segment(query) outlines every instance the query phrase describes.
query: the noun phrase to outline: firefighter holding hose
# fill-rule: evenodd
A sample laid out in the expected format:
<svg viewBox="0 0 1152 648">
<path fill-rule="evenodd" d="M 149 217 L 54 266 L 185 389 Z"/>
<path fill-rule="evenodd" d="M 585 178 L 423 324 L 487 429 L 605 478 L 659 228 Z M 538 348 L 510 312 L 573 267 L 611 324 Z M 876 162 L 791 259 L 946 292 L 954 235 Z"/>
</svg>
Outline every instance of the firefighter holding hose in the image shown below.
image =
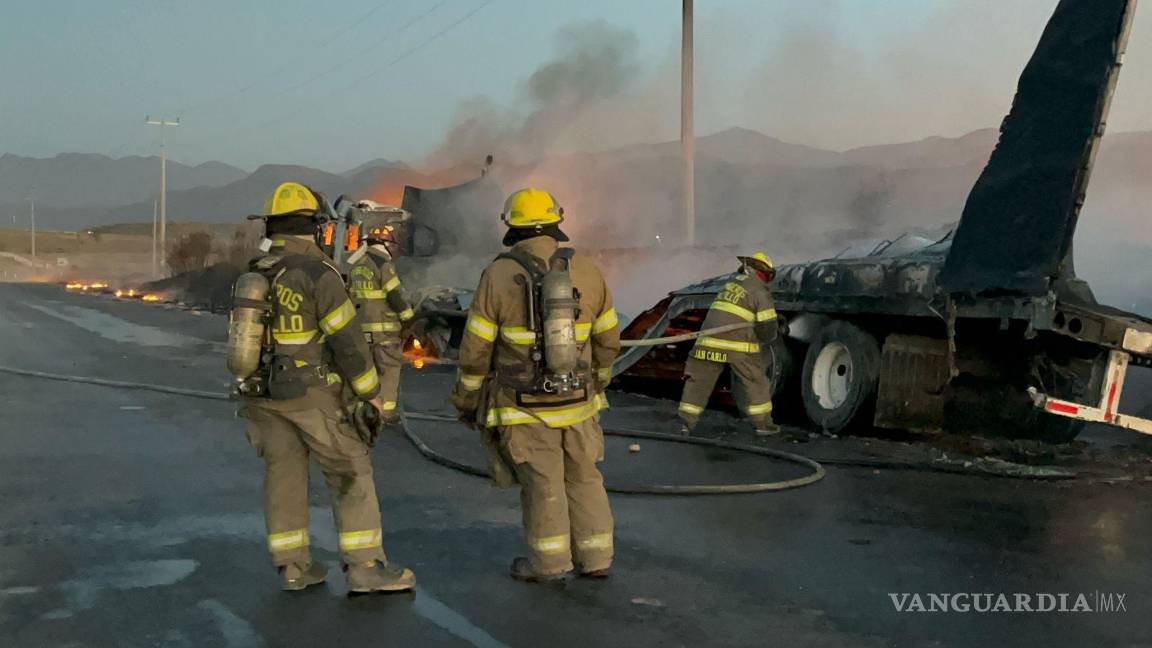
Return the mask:
<svg viewBox="0 0 1152 648">
<path fill-rule="evenodd" d="M 359 247 L 348 257 L 350 293 L 357 309 L 360 326 L 373 353 L 376 369 L 380 376 L 383 423 L 390 424 L 398 420 L 397 405 L 403 354 L 401 346 L 401 328 L 413 318 L 413 309 L 405 296 L 393 260 L 395 241 L 392 226 L 385 222 L 383 215 L 368 212 L 359 228 Z"/>
<path fill-rule="evenodd" d="M 705 409 L 717 381 L 726 367 L 730 368 L 733 391 L 741 411 L 753 425 L 757 434 L 763 436 L 778 434 L 781 430 L 772 420 L 772 384 L 768 375 L 770 346 L 778 335 L 778 319 L 769 285 L 776 275 L 772 259 L 761 251 L 751 256 L 738 257 L 742 267 L 729 278 L 712 303 L 702 326 L 703 330 L 742 324 L 746 327 L 703 336 L 698 339 L 686 363 L 684 388 L 678 410 L 684 436 L 691 434 Z"/>
<path fill-rule="evenodd" d="M 509 249 L 485 269 L 472 302 L 459 355 L 459 374 L 450 399 L 467 425 L 481 429 L 492 473 L 499 485 L 519 483 L 528 555 L 512 561 L 511 577 L 535 583 L 562 579 L 576 568 L 581 577 L 605 578 L 613 561 L 613 520 L 602 476 L 596 464 L 604 458 L 604 438 L 597 414 L 608 405 L 602 392 L 611 378 L 611 366 L 620 349 L 619 329 L 612 296 L 596 263 L 558 244 L 570 240 L 559 228 L 564 212 L 555 199 L 545 191 L 530 188 L 514 192 L 506 201 L 502 218 L 508 228 L 503 242 Z"/>
<path fill-rule="evenodd" d="M 268 253 L 251 261 L 250 272 L 237 279 L 229 328 L 228 367 L 237 379 L 241 415 L 248 419 L 248 440 L 266 463 L 264 489 L 267 544 L 285 590 L 301 590 L 326 580 L 326 567 L 312 559 L 309 544 L 309 456 L 316 459 L 331 493 L 339 545 L 349 592 L 399 591 L 414 587 L 413 572 L 388 561 L 382 548 L 381 518 L 367 444 L 352 426 L 347 401 L 359 402 L 358 407 L 381 409 L 379 377 L 345 283 L 320 246 L 330 243 L 330 222 L 320 196 L 304 185 L 290 182 L 279 185 L 267 201 L 263 214 L 249 218 L 264 220 L 266 237 L 261 249 Z"/>
</svg>

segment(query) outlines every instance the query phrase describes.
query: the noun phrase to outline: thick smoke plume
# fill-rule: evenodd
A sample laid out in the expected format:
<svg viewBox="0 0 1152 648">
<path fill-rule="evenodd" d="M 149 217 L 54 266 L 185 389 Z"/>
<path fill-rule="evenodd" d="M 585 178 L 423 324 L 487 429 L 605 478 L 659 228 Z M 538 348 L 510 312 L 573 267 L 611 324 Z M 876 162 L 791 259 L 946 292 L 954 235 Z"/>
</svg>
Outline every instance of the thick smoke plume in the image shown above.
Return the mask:
<svg viewBox="0 0 1152 648">
<path fill-rule="evenodd" d="M 662 61 L 640 61 L 636 35 L 603 21 L 573 24 L 557 33 L 555 55 L 524 80 L 510 107 L 484 97 L 461 104 L 455 125 L 426 162 L 433 170 L 476 165 L 491 153 L 497 159 L 490 175 L 507 191 L 528 185 L 549 189 L 562 201 L 573 245 L 599 254 L 626 310 L 635 312 L 668 290 L 731 268 L 734 253 L 763 248 L 780 262 L 806 261 L 844 251 L 867 251 L 879 240 L 910 232 L 927 237 L 939 235 L 959 218 L 966 196 L 996 141 L 995 126 L 1010 105 L 1018 76 L 1050 14 L 1053 3 L 1002 3 L 969 0 L 945 4 L 902 25 L 886 25 L 883 44 L 869 48 L 845 36 L 844 22 L 853 18 L 841 3 L 775 5 L 776 19 L 768 25 L 748 25 L 739 11 L 702 13 L 697 22 L 697 133 L 716 133 L 698 140 L 696 166 L 697 249 L 681 251 L 676 235 L 680 204 L 678 48 L 671 46 Z M 1105 142 L 1080 230 L 1094 229 L 1079 255 L 1098 254 L 1108 240 L 1127 240 L 1143 250 L 1151 243 L 1137 201 L 1122 196 L 1152 194 L 1147 178 L 1131 172 L 1144 162 L 1112 152 L 1123 147 Z M 1121 80 L 1112 122 L 1138 128 L 1132 98 L 1148 97 L 1152 84 L 1130 64 Z M 1152 65 L 1152 21 L 1138 19 L 1128 60 Z M 1108 294 L 1117 281 L 1089 257 L 1079 267 Z M 490 260 L 486 250 L 452 265 L 459 273 Z M 489 213 L 476 215 L 500 229 L 495 204 Z M 725 130 L 736 123 L 754 128 Z M 886 147 L 885 141 L 913 143 Z"/>
<path fill-rule="evenodd" d="M 644 83 L 636 36 L 631 32 L 601 20 L 573 24 L 562 28 L 556 35 L 557 50 L 554 57 L 542 65 L 526 79 L 514 103 L 524 109 L 505 108 L 486 98 L 478 98 L 464 103 L 459 109 L 457 120 L 442 144 L 429 156 L 428 164 L 434 168 L 444 168 L 474 162 L 492 153 L 501 164 L 518 165 L 534 162 L 554 154 L 612 148 L 622 141 L 642 141 L 645 134 L 656 135 L 653 129 L 633 130 L 641 123 L 639 112 L 644 92 L 636 90 Z"/>
</svg>

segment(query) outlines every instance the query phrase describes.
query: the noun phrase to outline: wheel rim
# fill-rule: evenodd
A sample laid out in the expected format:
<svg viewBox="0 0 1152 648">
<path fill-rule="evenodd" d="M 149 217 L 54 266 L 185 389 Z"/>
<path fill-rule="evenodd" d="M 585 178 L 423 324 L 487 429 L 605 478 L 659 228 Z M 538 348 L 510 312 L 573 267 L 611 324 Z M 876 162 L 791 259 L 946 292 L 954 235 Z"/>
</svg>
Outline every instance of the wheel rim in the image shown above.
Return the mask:
<svg viewBox="0 0 1152 648">
<path fill-rule="evenodd" d="M 831 342 L 824 346 L 817 357 L 812 371 L 811 388 L 820 406 L 828 410 L 835 410 L 844 404 L 848 399 L 853 376 L 852 357 L 847 347 L 839 342 Z"/>
</svg>

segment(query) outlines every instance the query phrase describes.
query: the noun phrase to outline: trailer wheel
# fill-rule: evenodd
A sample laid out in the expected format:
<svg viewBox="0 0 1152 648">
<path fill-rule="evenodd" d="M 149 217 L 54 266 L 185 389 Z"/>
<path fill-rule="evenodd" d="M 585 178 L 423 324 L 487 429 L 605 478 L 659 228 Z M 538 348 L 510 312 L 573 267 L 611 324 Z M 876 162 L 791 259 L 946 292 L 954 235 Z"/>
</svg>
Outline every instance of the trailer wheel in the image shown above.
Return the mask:
<svg viewBox="0 0 1152 648">
<path fill-rule="evenodd" d="M 821 330 L 809 346 L 805 359 L 801 383 L 801 394 L 806 414 L 813 423 L 828 432 L 839 432 L 855 424 L 866 424 L 875 405 L 875 397 L 878 381 L 880 354 L 879 344 L 873 336 L 849 322 L 837 320 L 830 323 Z"/>
</svg>

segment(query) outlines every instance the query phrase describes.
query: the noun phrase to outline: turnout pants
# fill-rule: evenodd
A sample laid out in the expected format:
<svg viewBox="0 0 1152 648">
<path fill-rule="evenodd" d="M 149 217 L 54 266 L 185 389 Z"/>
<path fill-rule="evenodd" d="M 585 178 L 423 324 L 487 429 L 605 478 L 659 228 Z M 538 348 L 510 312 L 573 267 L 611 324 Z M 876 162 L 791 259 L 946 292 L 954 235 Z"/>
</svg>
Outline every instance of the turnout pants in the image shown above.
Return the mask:
<svg viewBox="0 0 1152 648">
<path fill-rule="evenodd" d="M 699 359 L 690 356 L 686 363 L 684 389 L 678 409 L 678 415 L 690 432 L 694 429 L 707 405 L 716 383 L 725 367 L 730 367 L 732 387 L 739 409 L 752 424 L 759 428 L 772 422 L 772 385 L 767 373 L 767 367 L 761 354 L 729 352 L 727 363 Z"/>
<path fill-rule="evenodd" d="M 404 361 L 399 339 L 382 342 L 378 341 L 372 345 L 374 359 L 380 382 L 380 396 L 383 402 L 382 412 L 386 415 L 394 414 L 397 409 L 398 404 L 401 369 Z"/>
<path fill-rule="evenodd" d="M 268 546 L 274 563 L 278 565 L 309 562 L 309 504 L 308 500 L 309 456 L 315 458 L 330 491 L 342 560 L 347 564 L 383 560 L 381 519 L 368 448 L 358 437 L 354 429 L 338 413 L 317 409 L 281 411 L 248 405 L 241 414 L 249 420 L 248 433 L 249 441 L 266 464 L 264 496 Z"/>
<path fill-rule="evenodd" d="M 562 428 L 550 428 L 541 423 L 521 424 L 499 428 L 501 445 L 514 464 L 517 478 L 521 486 L 522 515 L 530 561 L 535 572 L 542 574 L 555 574 L 572 570 L 574 561 L 585 571 L 608 569 L 613 560 L 613 519 L 602 475 L 595 464 L 603 459 L 604 443 L 603 432 L 595 416 L 574 425 Z"/>
</svg>

